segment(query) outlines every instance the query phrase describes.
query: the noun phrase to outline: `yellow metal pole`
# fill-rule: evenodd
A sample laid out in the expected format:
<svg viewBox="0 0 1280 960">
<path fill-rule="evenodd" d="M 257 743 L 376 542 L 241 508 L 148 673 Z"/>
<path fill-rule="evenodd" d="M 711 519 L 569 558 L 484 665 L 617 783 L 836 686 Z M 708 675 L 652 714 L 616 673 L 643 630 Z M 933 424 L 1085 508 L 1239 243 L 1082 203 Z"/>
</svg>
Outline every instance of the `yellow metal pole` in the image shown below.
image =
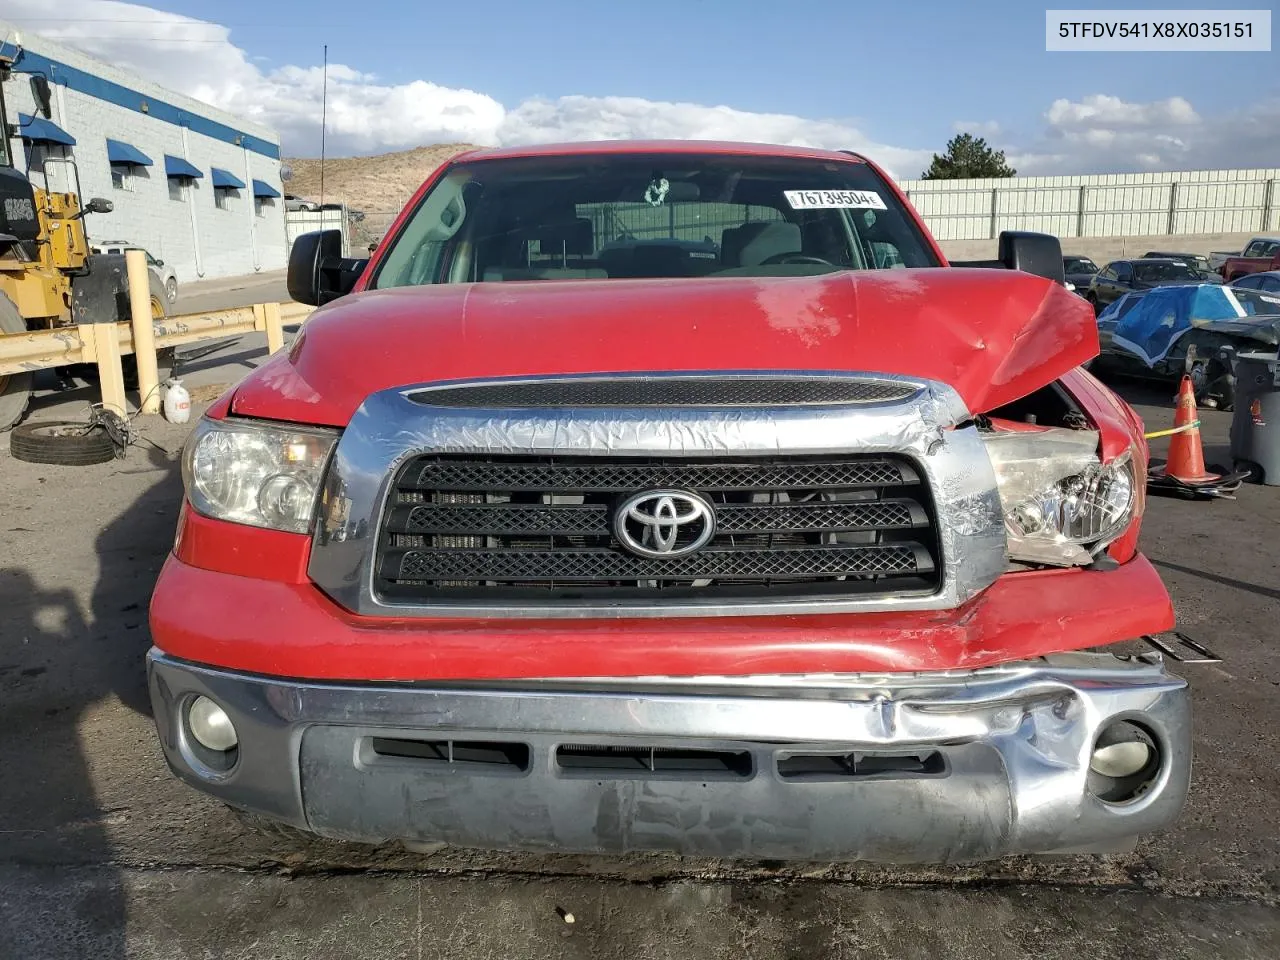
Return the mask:
<svg viewBox="0 0 1280 960">
<path fill-rule="evenodd" d="M 269 302 L 264 305 L 264 313 L 268 350 L 268 354 L 273 354 L 284 347 L 284 339 L 281 312 L 279 303 Z"/>
<path fill-rule="evenodd" d="M 159 414 L 161 404 L 158 386 L 158 371 L 154 336 L 149 277 L 144 251 L 133 249 L 126 251 L 126 261 L 134 352 L 137 368 L 141 413 Z"/>
<path fill-rule="evenodd" d="M 128 416 L 124 386 L 119 339 L 114 322 L 81 325 L 80 329 L 91 333 L 99 373 L 102 402 L 104 408 L 123 417 Z"/>
</svg>

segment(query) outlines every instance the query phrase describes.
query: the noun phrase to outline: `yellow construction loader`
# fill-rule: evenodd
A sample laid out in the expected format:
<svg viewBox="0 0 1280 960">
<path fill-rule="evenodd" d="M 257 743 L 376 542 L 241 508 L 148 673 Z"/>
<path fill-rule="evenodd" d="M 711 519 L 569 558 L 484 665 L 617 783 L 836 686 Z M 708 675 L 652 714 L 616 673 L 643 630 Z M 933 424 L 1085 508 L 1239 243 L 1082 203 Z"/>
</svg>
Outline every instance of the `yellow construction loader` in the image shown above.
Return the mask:
<svg viewBox="0 0 1280 960">
<path fill-rule="evenodd" d="M 17 169 L 10 151 L 11 138 L 21 137 L 21 127 L 11 125 L 4 95 L 10 64 L 0 57 L 0 180 L 0 333 L 9 334 L 87 323 L 114 322 L 130 318 L 125 256 L 91 254 L 84 224 L 86 214 L 111 212 L 111 202 L 96 198 L 82 203 L 78 189 L 79 180 L 73 159 L 46 157 L 30 177 Z M 9 429 L 25 415 L 32 384 L 33 373 L 0 375 L 0 431 Z M 50 89 L 46 78 L 32 75 L 30 84 L 38 115 L 50 116 Z M 161 280 L 151 275 L 151 306 L 154 319 L 166 314 L 166 298 Z M 76 187 L 71 193 L 50 190 L 49 170 L 57 164 L 66 165 L 64 184 Z M 157 358 L 162 382 L 172 364 L 172 350 Z M 92 377 L 97 369 L 90 366 L 87 370 L 69 369 L 62 372 Z M 126 379 L 137 374 L 131 357 L 126 357 Z"/>
</svg>

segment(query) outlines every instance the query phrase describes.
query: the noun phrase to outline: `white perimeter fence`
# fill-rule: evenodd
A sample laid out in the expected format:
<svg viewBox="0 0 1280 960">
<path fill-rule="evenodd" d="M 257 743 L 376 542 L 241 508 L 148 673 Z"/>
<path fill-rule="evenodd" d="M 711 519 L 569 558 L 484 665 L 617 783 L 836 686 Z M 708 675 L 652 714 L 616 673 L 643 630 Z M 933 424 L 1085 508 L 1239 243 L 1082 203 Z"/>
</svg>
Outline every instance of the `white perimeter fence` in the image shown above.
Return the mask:
<svg viewBox="0 0 1280 960">
<path fill-rule="evenodd" d="M 1257 169 L 1103 175 L 961 180 L 906 180 L 899 183 L 938 240 L 975 240 L 996 238 L 1002 230 L 1030 230 L 1065 237 L 1110 237 L 1177 234 L 1267 233 L 1280 231 L 1280 193 L 1276 186 L 1280 169 Z"/>
</svg>

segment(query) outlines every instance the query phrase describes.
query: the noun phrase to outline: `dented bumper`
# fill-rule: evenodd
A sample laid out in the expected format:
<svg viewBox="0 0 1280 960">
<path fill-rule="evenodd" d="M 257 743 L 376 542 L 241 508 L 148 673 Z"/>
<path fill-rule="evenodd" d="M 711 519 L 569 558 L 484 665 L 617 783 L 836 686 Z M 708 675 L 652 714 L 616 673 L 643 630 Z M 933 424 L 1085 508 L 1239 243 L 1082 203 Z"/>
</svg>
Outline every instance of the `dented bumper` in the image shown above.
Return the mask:
<svg viewBox="0 0 1280 960">
<path fill-rule="evenodd" d="M 1191 758 L 1188 696 L 1184 682 L 1153 663 L 1095 654 L 1064 654 L 979 670 L 925 673 L 677 679 L 540 681 L 426 685 L 317 683 L 277 680 L 194 665 L 153 650 L 149 660 L 150 690 L 164 750 L 177 776 L 224 801 L 335 838 L 366 841 L 403 840 L 488 848 L 597 852 L 662 851 L 722 857 L 929 862 L 979 860 L 1012 854 L 1123 850 L 1140 834 L 1162 829 L 1178 815 L 1187 794 Z M 1142 726 L 1157 747 L 1159 766 L 1132 800 L 1104 802 L 1089 787 L 1089 761 L 1101 730 L 1119 719 Z M 193 747 L 185 711 L 196 696 L 210 697 L 227 712 L 240 738 L 233 764 L 213 770 Z"/>
</svg>

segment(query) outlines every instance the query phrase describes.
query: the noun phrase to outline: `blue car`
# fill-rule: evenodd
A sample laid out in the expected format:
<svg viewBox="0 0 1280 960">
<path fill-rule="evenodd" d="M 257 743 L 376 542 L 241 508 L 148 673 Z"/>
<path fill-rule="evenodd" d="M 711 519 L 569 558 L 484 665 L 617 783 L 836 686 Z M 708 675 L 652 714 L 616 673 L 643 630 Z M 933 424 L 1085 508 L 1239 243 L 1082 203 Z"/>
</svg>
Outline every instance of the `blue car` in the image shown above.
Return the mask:
<svg viewBox="0 0 1280 960">
<path fill-rule="evenodd" d="M 1089 368 L 1098 374 L 1115 373 L 1151 379 L 1177 381 L 1186 373 L 1192 377 L 1198 403 L 1230 411 L 1234 403 L 1233 359 L 1237 352 L 1274 352 L 1280 342 L 1280 294 L 1207 283 L 1155 288 L 1127 293 L 1106 307 L 1097 317 L 1101 352 Z"/>
</svg>

